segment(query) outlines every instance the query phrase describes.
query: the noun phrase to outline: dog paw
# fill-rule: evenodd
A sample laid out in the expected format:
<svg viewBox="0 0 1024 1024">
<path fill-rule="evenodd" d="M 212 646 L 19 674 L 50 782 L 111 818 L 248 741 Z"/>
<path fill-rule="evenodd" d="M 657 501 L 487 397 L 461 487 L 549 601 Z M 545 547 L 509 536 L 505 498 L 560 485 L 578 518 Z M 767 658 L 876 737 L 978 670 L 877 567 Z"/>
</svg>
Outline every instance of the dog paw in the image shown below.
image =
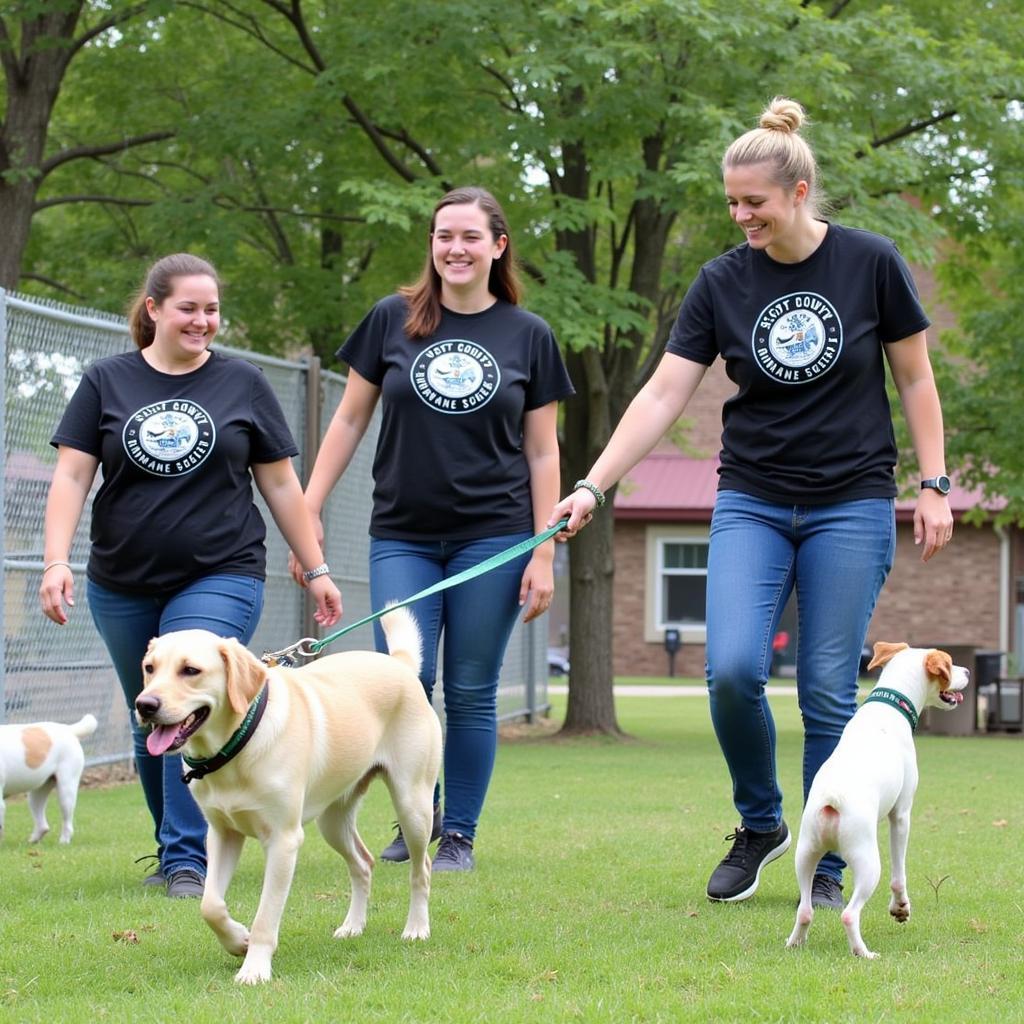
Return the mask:
<svg viewBox="0 0 1024 1024">
<path fill-rule="evenodd" d="M 244 985 L 256 985 L 270 980 L 272 975 L 270 963 L 251 964 L 248 958 L 235 975 L 235 982 Z"/>
<path fill-rule="evenodd" d="M 870 950 L 866 947 L 862 947 L 858 949 L 853 950 L 854 955 L 860 958 L 871 960 L 877 959 L 879 958 L 879 954 Z"/>
<path fill-rule="evenodd" d="M 427 940 L 430 936 L 430 931 L 429 924 L 425 925 L 407 925 L 402 934 L 402 939 L 411 941 L 420 940 Z"/>
<path fill-rule="evenodd" d="M 899 923 L 904 923 L 909 920 L 911 913 L 911 907 L 909 901 L 900 903 L 893 901 L 890 905 L 889 911 L 891 916 Z"/>
<path fill-rule="evenodd" d="M 357 937 L 363 933 L 365 926 L 365 921 L 361 922 L 351 922 L 347 920 L 340 926 L 338 927 L 333 934 L 334 939 L 345 939 Z"/>
</svg>

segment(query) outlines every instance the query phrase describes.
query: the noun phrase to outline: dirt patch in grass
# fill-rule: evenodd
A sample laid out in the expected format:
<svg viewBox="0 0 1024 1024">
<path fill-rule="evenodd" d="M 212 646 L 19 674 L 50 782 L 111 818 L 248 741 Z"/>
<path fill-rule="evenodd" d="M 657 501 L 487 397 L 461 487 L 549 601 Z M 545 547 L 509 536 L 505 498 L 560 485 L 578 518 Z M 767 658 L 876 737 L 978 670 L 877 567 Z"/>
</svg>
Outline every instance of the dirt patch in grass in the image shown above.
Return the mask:
<svg viewBox="0 0 1024 1024">
<path fill-rule="evenodd" d="M 137 781 L 138 776 L 131 761 L 121 761 L 86 768 L 83 773 L 80 784 L 80 788 L 93 789 L 105 789 Z"/>
<path fill-rule="evenodd" d="M 555 735 L 561 727 L 561 723 L 545 716 L 537 716 L 533 722 L 528 722 L 524 719 L 520 719 L 499 723 L 498 731 L 499 739 L 503 742 L 515 742 L 549 738 Z"/>
</svg>

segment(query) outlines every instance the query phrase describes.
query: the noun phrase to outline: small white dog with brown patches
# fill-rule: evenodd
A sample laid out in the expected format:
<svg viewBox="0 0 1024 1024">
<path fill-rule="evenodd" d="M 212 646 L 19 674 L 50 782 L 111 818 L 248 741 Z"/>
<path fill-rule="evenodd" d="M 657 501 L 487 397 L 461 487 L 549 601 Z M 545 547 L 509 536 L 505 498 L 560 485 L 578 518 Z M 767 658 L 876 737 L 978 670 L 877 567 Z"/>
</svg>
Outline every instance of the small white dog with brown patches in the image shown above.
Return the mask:
<svg viewBox="0 0 1024 1024">
<path fill-rule="evenodd" d="M 73 833 L 73 816 L 85 760 L 81 740 L 91 735 L 97 728 L 97 720 L 92 714 L 87 714 L 72 725 L 46 721 L 29 724 L 0 726 L 0 840 L 4 831 L 5 809 L 4 798 L 25 793 L 35 825 L 28 842 L 37 843 L 49 830 L 45 809 L 49 793 L 56 787 L 62 819 L 60 844 L 70 843 Z"/>
<path fill-rule="evenodd" d="M 890 829 L 891 885 L 890 913 L 899 923 L 908 920 L 912 911 L 906 883 L 906 859 L 912 803 L 919 779 L 913 735 L 919 714 L 926 706 L 949 710 L 960 705 L 970 676 L 967 669 L 953 665 L 950 654 L 939 650 L 911 648 L 906 644 L 877 642 L 869 668 L 884 666 L 877 684 L 845 728 L 836 749 L 820 768 L 812 783 L 802 817 L 795 861 L 800 897 L 794 928 L 787 942 L 788 948 L 804 944 L 814 913 L 811 902 L 812 879 L 819 860 L 826 851 L 837 851 L 853 871 L 854 885 L 852 896 L 841 917 L 852 954 L 871 959 L 878 955 L 867 948 L 860 932 L 861 910 L 879 883 L 881 867 L 876 826 L 882 816 L 888 816 Z"/>
<path fill-rule="evenodd" d="M 334 938 L 358 936 L 365 927 L 374 859 L 357 833 L 355 814 L 372 777 L 380 773 L 386 783 L 410 852 L 410 901 L 403 939 L 427 939 L 430 932 L 428 910 L 431 870 L 427 848 L 433 820 L 433 793 L 439 770 L 442 741 L 440 724 L 418 678 L 422 644 L 414 617 L 404 608 L 395 608 L 381 618 L 390 654 L 353 650 L 321 658 L 297 669 L 267 666 L 236 641 L 202 630 L 175 631 L 152 640 L 143 661 L 144 689 L 135 702 L 139 722 L 155 727 L 146 744 L 153 755 L 181 749 L 190 771 L 192 792 L 209 824 L 207 840 L 208 869 L 201 904 L 202 915 L 228 953 L 245 958 L 235 980 L 246 985 L 269 980 L 282 917 L 308 821 L 315 818 L 323 837 L 347 861 L 351 882 L 350 907 Z M 224 898 L 247 836 L 258 838 L 265 852 L 263 887 L 251 931 L 231 916 Z"/>
</svg>

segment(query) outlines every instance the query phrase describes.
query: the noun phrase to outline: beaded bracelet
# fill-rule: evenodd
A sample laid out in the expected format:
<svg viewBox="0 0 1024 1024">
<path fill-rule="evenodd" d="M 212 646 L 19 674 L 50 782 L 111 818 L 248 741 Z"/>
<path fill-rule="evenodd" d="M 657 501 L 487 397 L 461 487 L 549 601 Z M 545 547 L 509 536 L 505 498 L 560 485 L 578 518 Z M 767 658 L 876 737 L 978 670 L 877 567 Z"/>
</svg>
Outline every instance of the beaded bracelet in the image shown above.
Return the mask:
<svg viewBox="0 0 1024 1024">
<path fill-rule="evenodd" d="M 329 574 L 330 571 L 327 563 L 321 563 L 320 565 L 308 571 L 303 572 L 303 577 L 308 583 L 321 576 Z"/>
<path fill-rule="evenodd" d="M 580 479 L 574 485 L 574 490 L 583 489 L 590 491 L 595 496 L 597 507 L 603 507 L 606 502 L 605 494 L 593 483 L 585 479 Z"/>
</svg>

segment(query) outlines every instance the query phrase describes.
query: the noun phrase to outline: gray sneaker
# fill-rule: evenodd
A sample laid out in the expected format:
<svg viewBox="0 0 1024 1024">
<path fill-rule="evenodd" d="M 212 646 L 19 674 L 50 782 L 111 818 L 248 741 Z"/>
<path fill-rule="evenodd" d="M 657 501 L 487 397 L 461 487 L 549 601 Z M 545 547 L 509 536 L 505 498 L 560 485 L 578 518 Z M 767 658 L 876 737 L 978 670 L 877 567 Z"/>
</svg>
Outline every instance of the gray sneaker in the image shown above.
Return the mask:
<svg viewBox="0 0 1024 1024">
<path fill-rule="evenodd" d="M 205 880 L 203 875 L 192 869 L 184 868 L 174 872 L 168 877 L 166 895 L 171 898 L 197 898 L 202 897 L 204 888 Z"/>
<path fill-rule="evenodd" d="M 438 847 L 432 863 L 432 872 L 457 871 L 471 871 L 475 865 L 472 840 L 456 831 L 442 833 Z"/>
<path fill-rule="evenodd" d="M 409 852 L 402 833 L 401 827 L 396 824 L 396 835 L 391 844 L 382 851 L 379 857 L 383 860 L 395 863 L 403 863 L 409 861 Z M 431 836 L 429 841 L 433 842 L 441 836 L 442 815 L 440 805 L 434 805 Z"/>
<path fill-rule="evenodd" d="M 811 901 L 812 907 L 816 909 L 821 908 L 831 909 L 842 911 L 846 906 L 841 883 L 829 875 L 822 873 L 816 873 L 812 879 Z"/>
</svg>

